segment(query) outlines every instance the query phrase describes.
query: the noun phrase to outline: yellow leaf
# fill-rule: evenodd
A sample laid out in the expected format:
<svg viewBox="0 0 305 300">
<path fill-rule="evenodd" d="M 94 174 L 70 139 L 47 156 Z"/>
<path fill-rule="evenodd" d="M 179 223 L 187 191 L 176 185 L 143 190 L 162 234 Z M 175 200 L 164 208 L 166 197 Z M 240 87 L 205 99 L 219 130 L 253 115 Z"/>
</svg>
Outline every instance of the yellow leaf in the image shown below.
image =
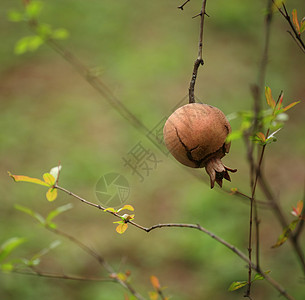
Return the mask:
<svg viewBox="0 0 305 300">
<path fill-rule="evenodd" d="M 265 87 L 265 95 L 267 103 L 271 108 L 274 108 L 276 104 L 275 100 L 273 99 L 271 89 L 269 87 Z"/>
<path fill-rule="evenodd" d="M 149 296 L 150 300 L 158 300 L 159 296 L 157 292 L 153 291 L 154 292 L 149 292 Z"/>
<path fill-rule="evenodd" d="M 54 185 L 56 180 L 55 180 L 54 176 L 49 173 L 44 173 L 46 174 L 43 174 L 44 181 L 49 185 L 47 186 L 52 186 Z"/>
<path fill-rule="evenodd" d="M 162 287 L 161 286 L 157 277 L 153 275 L 150 277 L 150 280 L 153 287 L 157 290 L 158 290 Z"/>
<path fill-rule="evenodd" d="M 32 178 L 27 176 L 19 175 L 12 175 L 9 171 L 8 173 L 10 177 L 12 177 L 15 182 L 28 182 L 41 185 L 46 186 L 50 186 L 47 183 L 37 178 Z"/>
<path fill-rule="evenodd" d="M 104 212 L 110 211 L 109 212 L 117 213 L 117 212 L 114 208 L 110 207 L 109 207 L 105 209 L 104 208 Z"/>
<path fill-rule="evenodd" d="M 47 200 L 51 202 L 52 201 L 54 201 L 57 197 L 57 189 L 55 188 L 51 188 L 47 191 L 46 196 Z"/>
<path fill-rule="evenodd" d="M 239 190 L 236 188 L 231 188 L 231 192 L 230 195 L 232 195 L 237 194 L 235 193 Z"/>
<path fill-rule="evenodd" d="M 125 209 L 126 210 L 134 211 L 134 209 L 132 205 L 124 205 L 122 208 L 118 209 L 118 213 L 119 212 Z"/>
<path fill-rule="evenodd" d="M 126 223 L 121 223 L 116 227 L 116 231 L 120 234 L 123 234 L 126 230 L 128 226 L 128 224 Z"/>
<path fill-rule="evenodd" d="M 118 272 L 116 277 L 120 280 L 123 281 L 125 281 L 127 280 L 127 276 L 123 273 L 120 272 L 119 274 Z"/>
</svg>

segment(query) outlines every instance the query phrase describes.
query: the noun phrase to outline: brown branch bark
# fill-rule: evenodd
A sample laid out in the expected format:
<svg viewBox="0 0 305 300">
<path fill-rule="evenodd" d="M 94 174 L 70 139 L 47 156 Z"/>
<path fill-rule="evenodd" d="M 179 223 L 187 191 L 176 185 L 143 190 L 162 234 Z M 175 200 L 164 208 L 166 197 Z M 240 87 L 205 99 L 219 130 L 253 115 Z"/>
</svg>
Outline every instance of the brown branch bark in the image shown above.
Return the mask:
<svg viewBox="0 0 305 300">
<path fill-rule="evenodd" d="M 70 275 L 55 273 L 50 273 L 38 270 L 36 268 L 32 270 L 32 272 L 24 270 L 14 269 L 11 272 L 24 275 L 36 276 L 41 277 L 57 279 L 61 279 L 79 281 L 88 281 L 107 282 L 115 282 L 115 280 L 110 278 L 104 278 L 88 277 L 84 277 L 80 276 Z"/>
<path fill-rule="evenodd" d="M 189 103 L 195 103 L 195 99 L 194 90 L 198 72 L 199 66 L 204 64 L 203 57 L 202 59 L 203 39 L 203 32 L 204 22 L 204 18 L 206 14 L 205 10 L 206 6 L 206 0 L 203 0 L 202 7 L 200 14 L 199 14 L 201 19 L 200 24 L 200 28 L 198 52 L 198 56 L 194 64 L 192 75 L 189 88 Z"/>
<path fill-rule="evenodd" d="M 215 240 L 220 243 L 233 252 L 243 260 L 249 264 L 251 264 L 251 268 L 260 274 L 277 290 L 285 297 L 290 300 L 294 300 L 294 298 L 290 295 L 287 292 L 280 284 L 269 276 L 258 266 L 249 260 L 249 258 L 241 251 L 236 247 L 232 245 L 220 237 L 198 224 L 173 223 L 157 224 L 149 227 L 145 227 L 130 220 L 128 223 L 133 226 L 148 233 L 153 230 L 163 228 L 184 228 L 195 229 L 200 231 L 206 234 Z M 96 208 L 104 211 L 106 209 L 100 205 L 91 202 L 73 193 L 66 189 L 56 185 L 55 188 L 60 190 L 77 199 L 85 204 L 89 205 Z M 111 214 L 116 217 L 121 219 L 120 215 L 114 212 L 110 211 L 105 211 Z"/>
<path fill-rule="evenodd" d="M 299 35 L 291 19 L 284 3 L 283 1 L 282 4 L 282 9 L 278 6 L 274 0 L 272 0 L 273 2 L 273 3 L 281 14 L 286 20 L 291 28 L 293 32 L 292 34 L 292 32 L 288 30 L 287 32 L 289 33 L 296 43 L 303 53 L 305 53 L 305 44 L 302 39 L 300 33 Z"/>
<path fill-rule="evenodd" d="M 186 0 L 184 3 L 179 6 L 178 5 L 178 9 L 179 9 L 183 10 L 185 5 L 191 0 Z"/>
<path fill-rule="evenodd" d="M 259 231 L 259 225 L 258 212 L 257 205 L 255 201 L 255 194 L 258 180 L 260 176 L 262 163 L 265 149 L 265 145 L 263 148 L 258 162 L 257 167 L 253 156 L 254 144 L 247 141 L 246 145 L 247 147 L 247 153 L 248 159 L 250 166 L 250 175 L 251 197 L 250 211 L 249 224 L 249 234 L 248 253 L 249 257 L 248 280 L 248 288 L 245 296 L 250 298 L 251 288 L 251 279 L 252 269 L 251 265 L 252 257 L 252 234 L 253 214 L 254 212 L 254 217 L 256 233 L 256 263 L 259 269 L 260 254 Z M 252 88 L 254 103 L 254 123 L 252 129 L 251 135 L 255 134 L 260 128 L 260 114 L 262 103 L 262 92 L 265 85 L 265 77 L 268 58 L 272 17 L 272 0 L 267 0 L 267 13 L 266 18 L 264 46 L 262 54 L 261 61 L 259 69 L 257 82 Z"/>
</svg>

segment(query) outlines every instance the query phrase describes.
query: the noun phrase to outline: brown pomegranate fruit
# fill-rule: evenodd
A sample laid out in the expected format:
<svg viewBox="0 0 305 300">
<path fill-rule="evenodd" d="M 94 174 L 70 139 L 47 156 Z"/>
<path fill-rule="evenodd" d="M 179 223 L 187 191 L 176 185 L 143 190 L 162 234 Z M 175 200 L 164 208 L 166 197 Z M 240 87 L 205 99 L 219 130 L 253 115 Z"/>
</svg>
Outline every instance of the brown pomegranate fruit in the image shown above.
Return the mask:
<svg viewBox="0 0 305 300">
<path fill-rule="evenodd" d="M 222 188 L 222 178 L 231 181 L 228 172 L 236 172 L 237 170 L 226 167 L 221 160 L 230 149 L 230 142 L 226 143 L 226 138 L 231 131 L 231 126 L 222 111 L 215 107 L 206 104 L 196 103 L 190 103 L 178 108 L 167 120 L 163 129 L 164 139 L 166 146 L 172 155 L 182 164 L 194 168 L 205 168 L 210 178 L 211 189 L 216 181 Z"/>
</svg>

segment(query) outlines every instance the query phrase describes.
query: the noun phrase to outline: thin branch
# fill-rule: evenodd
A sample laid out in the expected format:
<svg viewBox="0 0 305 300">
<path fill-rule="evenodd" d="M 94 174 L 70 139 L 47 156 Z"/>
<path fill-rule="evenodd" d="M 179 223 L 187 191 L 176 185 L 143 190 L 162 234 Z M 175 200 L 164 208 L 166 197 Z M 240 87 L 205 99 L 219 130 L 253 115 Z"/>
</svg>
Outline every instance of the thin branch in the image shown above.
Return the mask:
<svg viewBox="0 0 305 300">
<path fill-rule="evenodd" d="M 255 161 L 253 157 L 254 144 L 247 141 L 246 143 L 248 160 L 250 164 L 250 184 L 252 192 L 251 193 L 250 215 L 249 220 L 249 234 L 248 253 L 249 257 L 248 282 L 248 288 L 245 296 L 250 298 L 251 286 L 251 279 L 252 269 L 251 265 L 252 255 L 252 234 L 253 214 L 254 212 L 254 217 L 256 233 L 256 263 L 259 269 L 260 268 L 259 263 L 260 252 L 259 249 L 260 244 L 259 241 L 259 225 L 258 212 L 257 205 L 255 201 L 255 194 L 258 180 L 260 176 L 262 163 L 265 149 L 265 145 L 263 148 L 259 160 L 257 167 L 255 165 Z M 260 116 L 262 101 L 262 92 L 265 85 L 265 79 L 266 71 L 268 60 L 268 54 L 269 50 L 271 26 L 272 18 L 272 0 L 267 0 L 267 13 L 266 18 L 264 46 L 256 84 L 252 86 L 253 97 L 254 101 L 254 123 L 252 129 L 252 135 L 260 129 Z"/>
<path fill-rule="evenodd" d="M 88 277 L 84 277 L 80 276 L 70 275 L 55 273 L 50 273 L 41 271 L 36 269 L 31 271 L 21 270 L 17 269 L 13 269 L 11 272 L 24 275 L 36 276 L 49 278 L 58 279 L 72 280 L 79 281 L 87 281 L 106 282 L 115 282 L 115 280 L 111 278 L 106 278 Z"/>
<path fill-rule="evenodd" d="M 139 224 L 138 224 L 131 220 L 128 221 L 128 223 L 137 228 L 149 233 L 149 232 L 158 228 L 163 228 L 167 227 L 174 228 L 186 228 L 195 229 L 200 231 L 206 234 L 229 249 L 237 255 L 248 264 L 251 264 L 251 268 L 255 270 L 260 274 L 277 290 L 285 297 L 290 300 L 294 300 L 294 298 L 286 292 L 286 290 L 277 282 L 269 276 L 265 274 L 265 272 L 261 270 L 262 269 L 248 259 L 249 258 L 241 251 L 236 247 L 232 245 L 223 239 L 198 224 L 173 223 L 159 224 L 154 225 L 150 227 L 145 227 Z M 84 203 L 98 209 L 105 210 L 105 208 L 101 206 L 91 202 L 71 192 L 66 189 L 59 186 L 53 187 L 62 191 Z M 105 211 L 111 214 L 121 219 L 120 215 L 114 212 L 110 211 Z"/>
<path fill-rule="evenodd" d="M 206 0 L 203 0 L 202 7 L 200 14 L 199 14 L 201 18 L 200 27 L 200 32 L 199 37 L 198 56 L 194 64 L 192 75 L 189 88 L 189 103 L 195 103 L 195 99 L 194 90 L 198 72 L 199 66 L 204 64 L 203 57 L 202 59 L 203 40 L 203 36 L 204 18 L 206 14 L 205 11 L 206 4 Z"/>
<path fill-rule="evenodd" d="M 58 229 L 54 228 L 48 227 L 45 228 L 52 232 L 69 240 L 75 244 L 87 253 L 98 261 L 98 263 L 104 267 L 111 277 L 115 281 L 121 285 L 125 288 L 138 299 L 140 300 L 144 300 L 144 298 L 132 287 L 130 283 L 127 282 L 120 279 L 116 274 L 110 265 L 105 261 L 103 257 L 94 251 L 86 245 L 74 237 Z M 75 194 L 68 191 L 58 186 L 55 187 L 57 188 L 82 201 L 82 202 L 100 209 L 104 209 L 80 197 Z"/>
<path fill-rule="evenodd" d="M 295 36 L 295 35 L 292 34 L 291 31 L 287 30 L 287 31 L 295 41 L 297 45 L 304 54 L 305 52 L 305 50 L 302 46 L 299 41 Z"/>
<path fill-rule="evenodd" d="M 108 273 L 112 273 L 114 272 L 113 270 L 104 259 L 103 257 L 84 244 L 80 241 L 74 237 L 56 228 L 51 228 L 53 227 L 46 226 L 46 229 L 52 232 L 69 240 L 75 244 L 84 251 L 97 260 L 99 264 L 105 268 L 108 272 Z"/>
<path fill-rule="evenodd" d="M 185 5 L 191 0 L 186 0 L 183 4 L 177 7 L 179 9 L 183 10 Z"/>
<path fill-rule="evenodd" d="M 287 31 L 292 37 L 304 54 L 305 52 L 305 44 L 302 39 L 300 34 L 297 31 L 291 19 L 284 3 L 283 1 L 282 4 L 283 10 L 278 6 L 274 0 L 272 0 L 275 6 L 281 14 L 286 20 L 291 28 L 293 32 L 293 34 L 289 31 Z"/>
<path fill-rule="evenodd" d="M 113 95 L 111 91 L 97 76 L 93 75 L 89 68 L 88 68 L 75 56 L 69 51 L 61 46 L 58 42 L 51 38 L 48 38 L 46 42 L 52 49 L 63 57 L 66 61 L 70 63 L 79 74 L 95 89 L 106 99 L 109 104 L 115 108 L 123 118 L 124 118 L 132 125 L 141 132 L 146 135 L 150 132 L 148 128 L 125 106 L 122 102 Z M 36 28 L 37 24 L 31 27 Z"/>
<path fill-rule="evenodd" d="M 256 204 L 255 199 L 254 200 L 257 185 L 258 179 L 260 175 L 260 170 L 265 150 L 266 145 L 264 145 L 261 154 L 255 179 L 252 191 L 250 208 L 249 233 L 249 238 L 248 251 L 249 259 L 248 280 L 248 288 L 246 293 L 246 297 L 250 296 L 251 287 L 252 261 L 252 234 L 253 212 L 254 209 L 254 215 L 256 226 L 256 243 L 257 241 L 256 248 L 256 260 L 258 270 L 259 268 L 259 229 L 258 227 L 259 225 L 257 213 L 257 208 Z"/>
</svg>

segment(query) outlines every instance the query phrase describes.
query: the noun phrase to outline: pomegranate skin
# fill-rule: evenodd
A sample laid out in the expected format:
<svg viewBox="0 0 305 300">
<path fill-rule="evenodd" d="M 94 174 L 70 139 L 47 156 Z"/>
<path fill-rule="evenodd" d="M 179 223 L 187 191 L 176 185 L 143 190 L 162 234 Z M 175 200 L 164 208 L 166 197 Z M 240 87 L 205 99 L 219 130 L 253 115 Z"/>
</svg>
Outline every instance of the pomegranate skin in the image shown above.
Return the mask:
<svg viewBox="0 0 305 300">
<path fill-rule="evenodd" d="M 178 108 L 167 120 L 163 129 L 164 139 L 166 146 L 173 156 L 182 164 L 194 168 L 201 168 L 205 167 L 211 179 L 211 187 L 213 187 L 215 181 L 222 187 L 222 178 L 230 180 L 227 170 L 232 171 L 237 171 L 226 167 L 222 164 L 221 159 L 225 154 L 229 152 L 230 147 L 230 143 L 226 143 L 226 138 L 231 131 L 231 127 L 228 121 L 222 111 L 215 107 L 206 104 L 196 103 L 191 103 Z"/>
</svg>

